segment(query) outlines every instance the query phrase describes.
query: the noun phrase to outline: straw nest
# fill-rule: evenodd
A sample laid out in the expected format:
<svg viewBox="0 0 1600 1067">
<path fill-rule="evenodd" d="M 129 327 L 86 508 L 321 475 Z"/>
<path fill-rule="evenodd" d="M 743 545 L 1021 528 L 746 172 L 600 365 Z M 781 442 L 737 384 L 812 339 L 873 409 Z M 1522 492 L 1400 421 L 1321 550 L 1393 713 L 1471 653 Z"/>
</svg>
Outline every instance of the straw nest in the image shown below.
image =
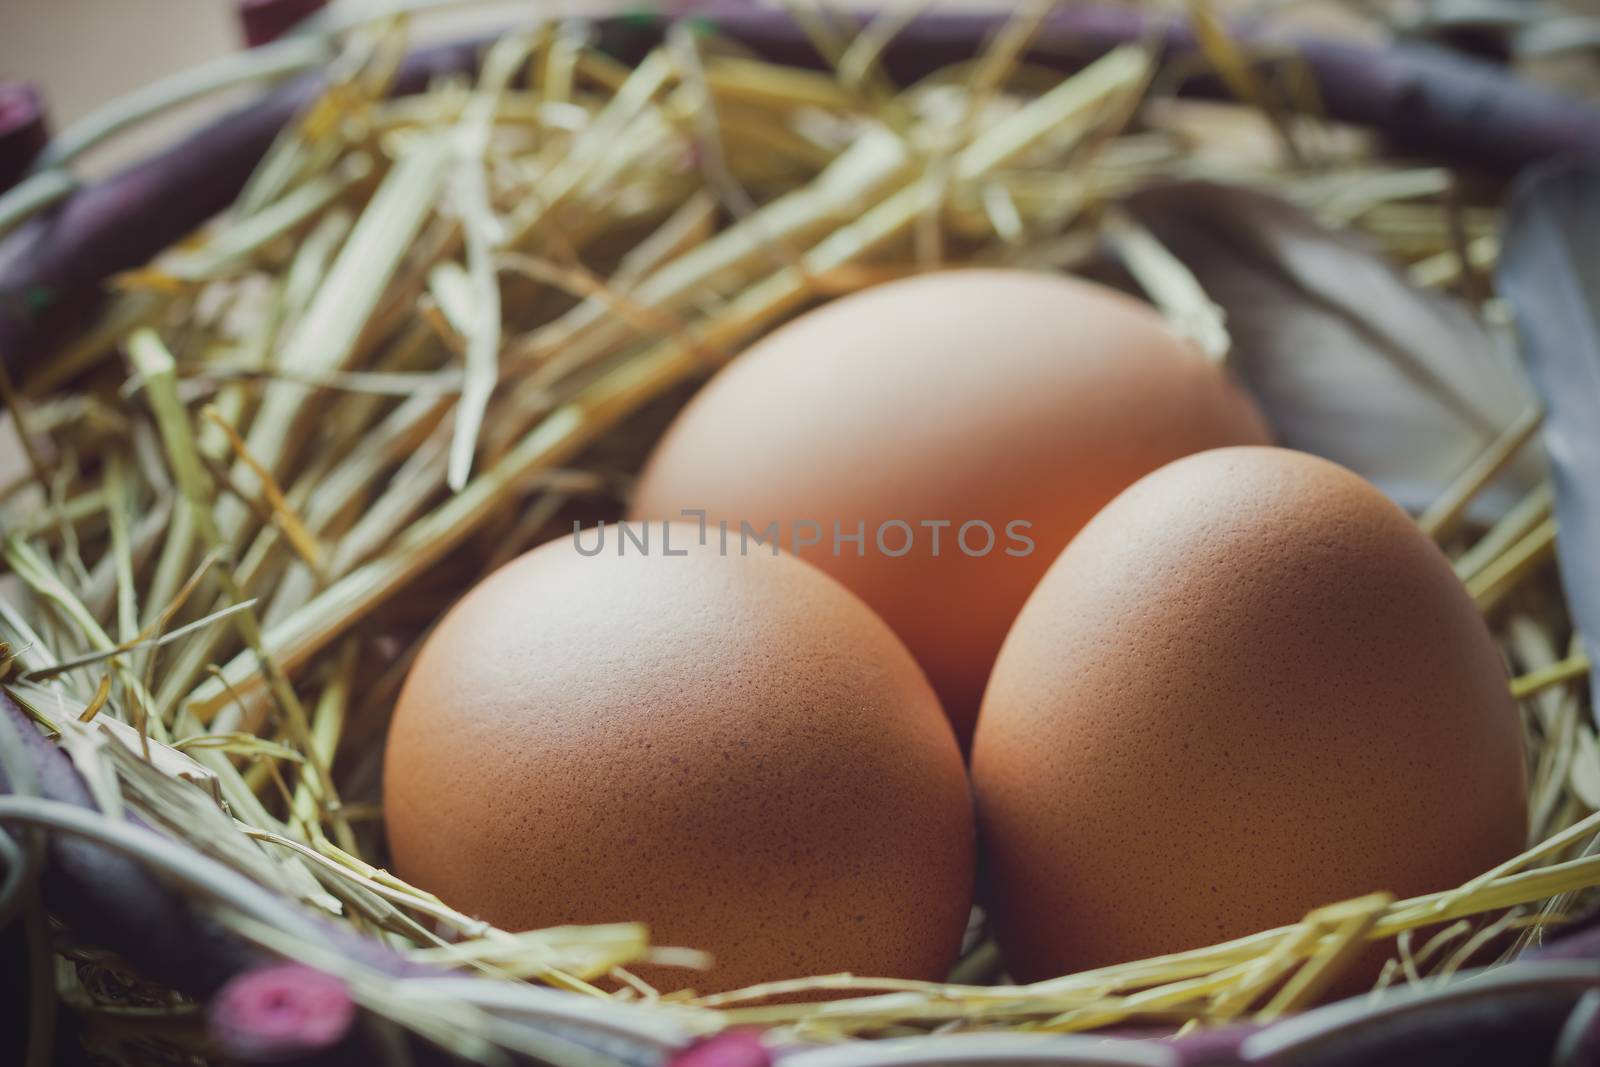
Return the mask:
<svg viewBox="0 0 1600 1067">
<path fill-rule="evenodd" d="M 1269 189 L 1367 235 L 1406 265 L 1418 286 L 1469 290 L 1495 256 L 1492 210 L 1463 206 L 1447 173 L 1385 164 L 1351 133 L 1278 110 L 1220 33 L 1204 44 L 1244 97 L 1225 127 L 1250 129 L 1258 150 L 1217 152 L 1164 94 L 1162 73 L 1140 47 L 1121 48 L 1065 79 L 1023 60 L 1037 11 L 1016 18 L 977 61 L 902 90 L 877 71 L 881 31 L 842 41 L 813 26 L 832 73 L 768 66 L 685 24 L 639 65 L 624 68 L 574 27 L 544 27 L 500 38 L 474 78 L 443 78 L 418 96 L 385 93 L 407 41 L 400 20 L 352 31 L 326 93 L 280 136 L 226 216 L 117 282 L 99 317 L 5 392 L 28 462 L 1 494 L 0 680 L 71 754 L 103 811 L 78 828 L 156 865 L 244 939 L 347 979 L 360 1005 L 472 1059 L 501 1047 L 471 1000 L 379 978 L 301 929 L 274 924 L 193 865 L 218 862 L 282 898 L 384 940 L 410 957 L 526 988 L 520 978 L 660 1013 L 694 1033 L 756 1023 L 802 1039 L 1004 1029 L 1078 1031 L 1129 1021 L 1194 1026 L 1292 1012 L 1319 994 L 1365 939 L 1392 943 L 1384 986 L 1452 973 L 1488 945 L 1504 959 L 1537 941 L 1600 886 L 1600 759 L 1549 558 L 1554 530 L 1547 484 L 1485 530 L 1463 521 L 1464 507 L 1538 422 L 1516 426 L 1422 518 L 1450 552 L 1514 666 L 1532 767 L 1530 851 L 1458 889 L 1408 901 L 1377 895 L 1316 910 L 1299 924 L 1214 946 L 1019 987 L 998 984 L 995 950 L 979 933 L 947 985 L 831 975 L 708 997 L 659 997 L 625 970 L 636 961 L 694 965 L 693 947 L 655 948 L 638 924 L 514 933 L 489 927 L 385 871 L 375 776 L 386 718 L 417 643 L 455 595 L 513 555 L 585 519 L 613 514 L 653 436 L 690 389 L 749 340 L 818 300 L 942 263 L 979 262 L 1089 270 L 1110 250 L 1156 302 L 1212 351 L 1226 354 L 1226 328 L 1193 276 L 1117 207 L 1122 194 L 1153 178 L 1202 175 Z M 184 1048 L 193 1006 L 146 984 L 121 962 L 56 930 L 58 990 L 91 1021 L 85 1038 L 104 1052 L 153 1035 Z M 56 808 L 27 796 L 3 801 L 8 817 L 56 826 Z M 771 993 L 822 990 L 850 994 L 824 1003 L 763 1003 Z M 138 814 L 171 848 L 128 838 L 120 814 Z"/>
</svg>

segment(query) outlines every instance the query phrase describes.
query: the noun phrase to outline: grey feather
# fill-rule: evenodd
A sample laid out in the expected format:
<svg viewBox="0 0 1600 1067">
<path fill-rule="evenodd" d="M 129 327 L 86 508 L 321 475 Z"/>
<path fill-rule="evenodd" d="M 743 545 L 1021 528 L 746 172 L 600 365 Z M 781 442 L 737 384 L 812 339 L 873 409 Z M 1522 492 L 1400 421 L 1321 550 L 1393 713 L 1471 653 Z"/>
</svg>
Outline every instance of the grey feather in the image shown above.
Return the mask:
<svg viewBox="0 0 1600 1067">
<path fill-rule="evenodd" d="M 1557 547 L 1567 599 L 1591 662 L 1600 663 L 1600 161 L 1563 159 L 1533 167 L 1515 183 L 1504 219 L 1497 287 L 1513 308 L 1524 358 L 1546 409 L 1543 433 L 1556 491 Z M 1600 708 L 1600 690 L 1591 671 L 1592 708 Z"/>
<path fill-rule="evenodd" d="M 1465 305 L 1450 297 L 1413 286 L 1399 269 L 1357 235 L 1325 228 L 1297 207 L 1267 194 L 1205 182 L 1182 182 L 1145 189 L 1131 199 L 1132 212 L 1193 272 L 1210 297 L 1224 309 L 1232 344 L 1230 363 L 1264 409 L 1285 445 L 1331 458 L 1368 477 L 1411 511 L 1422 511 L 1529 406 L 1533 397 L 1514 357 Z M 1473 515 L 1491 520 L 1538 481 L 1543 459 L 1529 448 L 1476 503 Z"/>
</svg>

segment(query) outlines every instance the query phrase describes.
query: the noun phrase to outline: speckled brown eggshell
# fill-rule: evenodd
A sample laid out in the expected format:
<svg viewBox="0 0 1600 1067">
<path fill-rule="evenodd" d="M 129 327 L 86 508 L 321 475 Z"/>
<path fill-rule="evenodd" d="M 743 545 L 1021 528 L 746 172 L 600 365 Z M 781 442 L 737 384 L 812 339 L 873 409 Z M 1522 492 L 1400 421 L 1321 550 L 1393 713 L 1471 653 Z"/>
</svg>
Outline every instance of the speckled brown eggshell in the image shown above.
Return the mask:
<svg viewBox="0 0 1600 1067">
<path fill-rule="evenodd" d="M 965 268 L 892 282 L 834 301 L 791 322 L 740 355 L 699 393 L 670 428 L 642 475 L 630 512 L 636 518 L 678 518 L 685 507 L 758 530 L 777 519 L 787 532 L 797 519 L 820 523 L 824 542 L 800 553 L 858 594 L 894 628 L 926 670 L 963 743 L 967 742 L 993 660 L 1015 615 L 1054 557 L 1101 506 L 1139 477 L 1173 459 L 1214 446 L 1268 443 L 1269 432 L 1253 404 L 1220 370 L 1175 336 L 1150 307 L 1106 287 L 1054 274 Z M 909 554 L 893 558 L 870 544 L 881 523 L 907 522 L 918 536 Z M 986 521 L 996 533 L 996 547 L 986 555 L 967 556 L 956 541 L 962 522 Z M 867 549 L 831 542 L 835 521 L 846 534 L 865 524 Z M 1006 536 L 1011 521 L 1030 522 L 1031 553 Z M 928 522 L 947 521 L 937 556 Z M 976 553 L 985 545 L 981 527 L 972 527 L 967 545 Z M 885 544 L 897 552 L 905 534 L 890 529 Z"/>
<path fill-rule="evenodd" d="M 837 582 L 790 555 L 720 556 L 714 543 L 700 548 L 694 527 L 674 527 L 667 557 L 660 524 L 650 524 L 651 555 L 617 555 L 617 530 L 608 527 L 604 553 L 585 558 L 568 537 L 536 549 L 495 572 L 448 613 L 422 649 L 401 693 L 387 747 L 384 800 L 389 838 L 397 872 L 458 908 L 512 931 L 570 923 L 646 921 L 655 943 L 709 950 L 717 961 L 711 972 L 646 968 L 642 972 L 662 989 L 725 990 L 761 981 L 840 971 L 924 979 L 942 979 L 957 952 L 971 904 L 974 844 L 969 792 L 957 744 L 919 667 L 882 620 Z"/>
<path fill-rule="evenodd" d="M 1298 920 L 1313 907 L 1383 889 L 1405 897 L 1453 887 L 1520 851 L 1526 830 L 1525 770 L 1520 726 L 1498 653 L 1478 612 L 1439 550 L 1398 507 L 1353 472 L 1309 455 L 1272 448 L 1228 448 L 1181 459 L 1137 482 L 1090 522 L 1050 569 L 1018 617 L 998 660 L 981 712 L 972 755 L 988 899 L 999 944 L 1014 976 L 1026 981 L 1209 944 Z"/>
</svg>

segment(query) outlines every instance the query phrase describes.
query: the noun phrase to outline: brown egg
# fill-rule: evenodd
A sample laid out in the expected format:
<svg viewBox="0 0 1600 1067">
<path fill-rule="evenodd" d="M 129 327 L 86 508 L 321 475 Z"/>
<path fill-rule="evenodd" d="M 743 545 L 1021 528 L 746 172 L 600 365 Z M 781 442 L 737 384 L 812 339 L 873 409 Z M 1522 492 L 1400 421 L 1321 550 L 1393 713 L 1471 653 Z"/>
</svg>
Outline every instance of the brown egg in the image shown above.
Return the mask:
<svg viewBox="0 0 1600 1067">
<path fill-rule="evenodd" d="M 723 990 L 761 981 L 839 971 L 924 979 L 942 979 L 958 950 L 971 904 L 974 844 L 969 793 L 957 745 L 923 673 L 883 621 L 838 583 L 790 555 L 721 555 L 715 542 L 699 546 L 694 527 L 649 525 L 649 555 L 607 526 L 598 556 L 594 530 L 546 544 L 493 573 L 450 611 L 424 645 L 402 691 L 389 737 L 383 801 L 397 872 L 457 908 L 513 931 L 569 923 L 646 921 L 655 944 L 698 948 L 716 955 L 712 972 L 644 968 L 662 989 Z"/>
<path fill-rule="evenodd" d="M 965 745 L 994 659 L 1015 614 L 1057 553 L 1095 512 L 1135 479 L 1177 457 L 1216 446 L 1268 442 L 1268 430 L 1251 402 L 1218 369 L 1170 332 L 1154 310 L 1120 293 L 1082 280 L 1034 272 L 972 269 L 941 272 L 885 284 L 831 303 L 788 324 L 741 355 L 699 393 L 667 433 L 642 476 L 631 509 L 636 518 L 678 518 L 684 508 L 760 532 L 776 519 L 783 543 L 854 590 L 895 629 L 926 671 Z M 863 534 L 860 544 L 833 536 Z"/>
<path fill-rule="evenodd" d="M 1445 557 L 1403 512 L 1366 481 L 1332 462 L 1277 448 L 1227 448 L 1181 459 L 1137 482 L 1090 522 L 1045 575 L 1006 640 L 984 701 L 972 753 L 986 891 L 998 940 L 1014 977 L 1030 980 L 1209 944 L 1297 920 L 1317 906 L 1384 889 L 1402 898 L 1453 887 L 1520 851 L 1526 830 L 1525 772 L 1520 726 L 1497 649 Z"/>
</svg>

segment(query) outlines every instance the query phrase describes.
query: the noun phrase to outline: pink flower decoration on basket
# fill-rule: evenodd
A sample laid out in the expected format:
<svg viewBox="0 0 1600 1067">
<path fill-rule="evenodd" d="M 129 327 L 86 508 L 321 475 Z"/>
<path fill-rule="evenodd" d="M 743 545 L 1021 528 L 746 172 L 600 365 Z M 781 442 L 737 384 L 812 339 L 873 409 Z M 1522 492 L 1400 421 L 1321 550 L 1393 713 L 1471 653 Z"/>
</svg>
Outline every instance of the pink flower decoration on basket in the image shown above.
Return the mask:
<svg viewBox="0 0 1600 1067">
<path fill-rule="evenodd" d="M 240 974 L 225 984 L 212 1000 L 207 1017 L 212 1036 L 228 1058 L 256 1062 L 296 1059 L 333 1047 L 346 1036 L 355 1017 L 355 1005 L 343 980 L 298 964 L 271 965 Z"/>
<path fill-rule="evenodd" d="M 667 1067 L 771 1067 L 774 1061 L 771 1051 L 762 1043 L 759 1032 L 751 1030 L 731 1030 L 696 1042 L 672 1058 Z"/>
</svg>

